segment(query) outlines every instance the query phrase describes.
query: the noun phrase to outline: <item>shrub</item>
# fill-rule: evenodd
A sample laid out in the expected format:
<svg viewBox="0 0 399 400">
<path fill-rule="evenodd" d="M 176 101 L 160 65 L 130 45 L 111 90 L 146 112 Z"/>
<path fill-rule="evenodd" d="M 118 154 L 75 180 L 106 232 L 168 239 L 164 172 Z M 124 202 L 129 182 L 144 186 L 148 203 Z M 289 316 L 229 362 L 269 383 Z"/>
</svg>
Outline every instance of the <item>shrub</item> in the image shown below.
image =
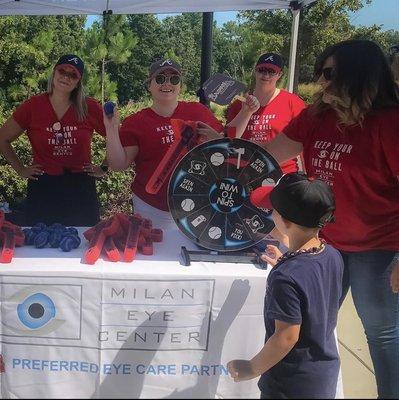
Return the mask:
<svg viewBox="0 0 399 400">
<path fill-rule="evenodd" d="M 318 84 L 314 83 L 307 83 L 305 84 L 299 84 L 298 87 L 298 95 L 303 99 L 306 104 L 309 104 L 313 102 L 313 98 L 319 89 L 320 88 Z"/>
</svg>

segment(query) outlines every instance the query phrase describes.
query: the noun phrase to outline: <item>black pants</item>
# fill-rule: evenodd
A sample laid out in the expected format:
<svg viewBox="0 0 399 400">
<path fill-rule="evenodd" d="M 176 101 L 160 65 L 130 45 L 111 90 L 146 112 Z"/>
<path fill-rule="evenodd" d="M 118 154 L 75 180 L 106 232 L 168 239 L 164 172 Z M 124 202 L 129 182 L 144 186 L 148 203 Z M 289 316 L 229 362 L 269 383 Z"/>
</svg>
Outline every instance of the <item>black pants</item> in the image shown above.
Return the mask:
<svg viewBox="0 0 399 400">
<path fill-rule="evenodd" d="M 29 180 L 28 185 L 25 213 L 26 225 L 31 226 L 39 222 L 42 222 L 48 225 L 58 222 L 66 226 L 94 226 L 99 220 L 99 204 L 94 177 L 89 176 L 85 173 L 73 173 L 67 172 L 62 175 L 53 176 L 44 174 L 37 181 Z"/>
</svg>

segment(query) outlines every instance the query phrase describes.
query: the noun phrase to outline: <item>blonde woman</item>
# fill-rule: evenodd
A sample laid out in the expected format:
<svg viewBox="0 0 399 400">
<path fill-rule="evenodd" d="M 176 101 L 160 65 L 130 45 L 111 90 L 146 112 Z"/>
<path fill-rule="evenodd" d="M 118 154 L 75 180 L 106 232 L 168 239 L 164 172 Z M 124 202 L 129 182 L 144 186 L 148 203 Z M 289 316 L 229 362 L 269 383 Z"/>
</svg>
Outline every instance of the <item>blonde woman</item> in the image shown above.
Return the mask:
<svg viewBox="0 0 399 400">
<path fill-rule="evenodd" d="M 84 63 L 78 56 L 72 54 L 62 55 L 55 65 L 48 83 L 48 92 L 32 97 L 20 105 L 0 129 L 0 151 L 20 177 L 28 179 L 25 222 L 29 226 L 39 222 L 50 224 L 58 222 L 70 226 L 91 226 L 99 221 L 99 205 L 94 178 L 103 176 L 106 171 L 105 166 L 96 166 L 91 163 L 91 142 L 94 131 L 105 135 L 101 105 L 93 99 L 85 97 L 82 82 Z M 31 165 L 24 165 L 18 157 L 11 143 L 26 131 L 32 148 L 33 160 Z"/>
</svg>

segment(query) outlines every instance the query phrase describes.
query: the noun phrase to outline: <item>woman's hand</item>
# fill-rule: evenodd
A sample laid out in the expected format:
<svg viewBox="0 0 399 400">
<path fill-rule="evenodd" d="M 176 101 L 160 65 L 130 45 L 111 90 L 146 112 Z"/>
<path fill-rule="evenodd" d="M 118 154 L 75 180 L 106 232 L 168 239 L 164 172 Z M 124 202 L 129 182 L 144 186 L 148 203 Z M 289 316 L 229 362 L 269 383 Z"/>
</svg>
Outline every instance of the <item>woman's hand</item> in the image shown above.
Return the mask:
<svg viewBox="0 0 399 400">
<path fill-rule="evenodd" d="M 260 107 L 260 103 L 258 99 L 253 95 L 247 94 L 244 96 L 246 100 L 243 104 L 242 106 L 244 111 L 248 112 L 251 114 L 255 113 Z"/>
<path fill-rule="evenodd" d="M 390 283 L 393 293 L 399 293 L 399 255 L 396 255 L 395 259 L 394 257 L 394 262 L 390 278 Z"/>
<path fill-rule="evenodd" d="M 202 137 L 204 142 L 205 141 L 223 138 L 224 136 L 205 123 L 200 121 L 197 121 L 197 133 Z"/>
<path fill-rule="evenodd" d="M 29 166 L 24 166 L 19 170 L 17 172 L 20 177 L 29 179 L 34 180 L 38 180 L 38 176 L 43 175 L 44 172 L 42 166 L 38 164 L 34 164 Z"/>
<path fill-rule="evenodd" d="M 106 115 L 103 109 L 103 120 L 107 135 L 110 134 L 118 134 L 120 123 L 119 113 L 116 104 L 112 115 Z"/>
<path fill-rule="evenodd" d="M 275 246 L 273 245 L 267 245 L 265 253 L 262 254 L 261 259 L 274 267 L 277 263 L 277 261 L 282 255 L 281 251 Z"/>
<path fill-rule="evenodd" d="M 106 175 L 107 172 L 102 169 L 101 166 L 92 164 L 91 164 L 84 165 L 83 170 L 83 171 L 87 173 L 87 175 L 97 178 L 101 178 Z"/>
</svg>

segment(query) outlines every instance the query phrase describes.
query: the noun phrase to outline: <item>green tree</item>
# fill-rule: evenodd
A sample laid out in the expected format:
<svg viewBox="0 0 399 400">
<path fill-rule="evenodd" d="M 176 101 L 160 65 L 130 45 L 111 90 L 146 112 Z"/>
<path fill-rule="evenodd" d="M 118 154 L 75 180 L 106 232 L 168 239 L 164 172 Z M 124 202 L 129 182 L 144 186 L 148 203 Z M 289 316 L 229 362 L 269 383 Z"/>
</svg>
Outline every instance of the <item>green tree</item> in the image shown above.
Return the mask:
<svg viewBox="0 0 399 400">
<path fill-rule="evenodd" d="M 104 15 L 101 22 L 95 21 L 86 33 L 86 40 L 84 50 L 86 60 L 88 60 L 87 67 L 88 73 L 86 84 L 89 94 L 101 100 L 108 99 L 117 100 L 117 82 L 110 79 L 110 76 L 107 70 L 110 64 L 122 64 L 126 62 L 130 56 L 133 48 L 136 46 L 137 40 L 133 33 L 127 29 L 126 18 L 124 15 Z"/>
<path fill-rule="evenodd" d="M 57 58 L 64 52 L 79 52 L 82 44 L 84 29 L 85 17 L 71 16 L 50 16 L 37 17 L 20 16 L 16 17 L 0 17 L 0 99 L 4 99 L 4 107 L 6 112 L 12 109 L 23 100 L 45 89 L 48 77 Z"/>
</svg>

